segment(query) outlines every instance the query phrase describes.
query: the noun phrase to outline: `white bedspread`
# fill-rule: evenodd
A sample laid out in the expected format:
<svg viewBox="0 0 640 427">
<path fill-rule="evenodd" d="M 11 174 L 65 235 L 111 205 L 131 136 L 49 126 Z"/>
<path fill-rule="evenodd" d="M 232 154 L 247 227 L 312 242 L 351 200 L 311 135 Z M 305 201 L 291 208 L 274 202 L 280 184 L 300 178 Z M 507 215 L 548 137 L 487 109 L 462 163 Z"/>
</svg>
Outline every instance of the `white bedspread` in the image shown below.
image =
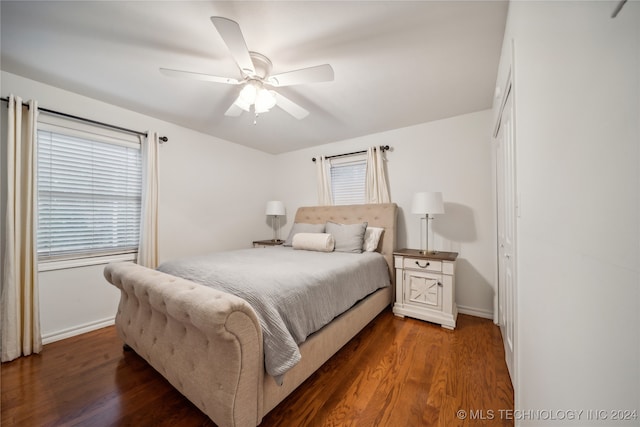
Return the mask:
<svg viewBox="0 0 640 427">
<path fill-rule="evenodd" d="M 298 345 L 306 340 L 309 335 L 318 330 L 366 296 L 378 289 L 390 285 L 387 263 L 383 256 L 376 252 L 367 252 L 360 254 L 333 252 L 328 253 L 296 250 L 291 248 L 279 247 L 264 249 L 251 249 L 217 253 L 163 263 L 158 270 L 237 295 L 247 301 L 256 311 L 263 330 L 266 372 L 280 382 L 283 374 L 300 360 Z"/>
</svg>

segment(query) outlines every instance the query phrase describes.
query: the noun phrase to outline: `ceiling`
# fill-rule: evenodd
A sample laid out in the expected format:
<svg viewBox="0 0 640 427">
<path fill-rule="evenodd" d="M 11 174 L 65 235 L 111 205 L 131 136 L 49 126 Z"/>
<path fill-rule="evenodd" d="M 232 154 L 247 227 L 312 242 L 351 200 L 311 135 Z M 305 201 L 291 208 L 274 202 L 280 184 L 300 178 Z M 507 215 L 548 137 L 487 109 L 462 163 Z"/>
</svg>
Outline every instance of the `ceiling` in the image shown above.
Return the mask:
<svg viewBox="0 0 640 427">
<path fill-rule="evenodd" d="M 281 153 L 491 108 L 508 4 L 503 1 L 194 1 L 68 1 L 1 1 L 1 65 L 3 70 L 269 153 Z M 256 119 L 249 112 L 237 117 L 223 116 L 238 94 L 240 86 L 166 77 L 159 73 L 161 67 L 240 78 L 240 71 L 210 20 L 210 16 L 222 16 L 238 22 L 249 49 L 266 55 L 273 63 L 272 74 L 328 63 L 334 68 L 335 81 L 279 88 L 278 92 L 310 111 L 310 115 L 299 121 L 276 107 Z"/>
</svg>

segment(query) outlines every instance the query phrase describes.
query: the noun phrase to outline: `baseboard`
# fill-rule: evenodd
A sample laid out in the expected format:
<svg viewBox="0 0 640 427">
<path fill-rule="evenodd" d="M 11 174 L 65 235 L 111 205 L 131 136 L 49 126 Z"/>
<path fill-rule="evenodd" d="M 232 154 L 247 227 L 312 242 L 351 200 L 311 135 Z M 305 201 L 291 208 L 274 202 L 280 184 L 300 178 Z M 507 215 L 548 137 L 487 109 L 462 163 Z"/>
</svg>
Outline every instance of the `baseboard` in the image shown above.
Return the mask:
<svg viewBox="0 0 640 427">
<path fill-rule="evenodd" d="M 59 331 L 53 332 L 43 335 L 42 340 L 43 344 L 47 344 L 64 339 L 85 333 L 115 324 L 115 316 L 99 320 Z M 485 310 L 458 305 L 458 312 L 460 313 L 493 320 L 493 311 Z"/>
<path fill-rule="evenodd" d="M 115 324 L 115 316 L 95 321 L 54 332 L 52 332 L 42 336 L 42 343 L 47 344 L 64 339 L 85 333 Z"/>
<path fill-rule="evenodd" d="M 486 310 L 469 307 L 465 306 L 457 305 L 458 311 L 460 313 L 478 317 L 485 318 L 493 320 L 494 316 L 492 310 Z"/>
</svg>

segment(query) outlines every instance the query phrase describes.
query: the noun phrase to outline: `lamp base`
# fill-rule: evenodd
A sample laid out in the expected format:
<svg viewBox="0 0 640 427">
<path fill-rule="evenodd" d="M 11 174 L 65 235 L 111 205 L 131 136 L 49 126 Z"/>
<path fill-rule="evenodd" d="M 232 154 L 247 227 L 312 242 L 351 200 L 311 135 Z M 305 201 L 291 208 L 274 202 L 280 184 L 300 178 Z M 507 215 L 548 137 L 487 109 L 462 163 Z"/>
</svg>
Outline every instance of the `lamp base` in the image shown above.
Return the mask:
<svg viewBox="0 0 640 427">
<path fill-rule="evenodd" d="M 431 250 L 419 250 L 418 253 L 422 255 L 431 255 L 439 253 L 439 251 Z"/>
</svg>

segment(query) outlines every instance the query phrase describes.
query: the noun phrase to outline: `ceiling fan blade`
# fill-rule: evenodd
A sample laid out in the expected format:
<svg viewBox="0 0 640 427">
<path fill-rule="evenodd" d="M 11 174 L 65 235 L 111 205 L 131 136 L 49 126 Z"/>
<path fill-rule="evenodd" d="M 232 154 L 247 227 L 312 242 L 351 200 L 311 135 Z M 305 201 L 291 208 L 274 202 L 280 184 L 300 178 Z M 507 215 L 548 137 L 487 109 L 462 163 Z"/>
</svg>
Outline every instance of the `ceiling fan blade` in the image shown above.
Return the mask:
<svg viewBox="0 0 640 427">
<path fill-rule="evenodd" d="M 240 83 L 237 79 L 232 78 L 215 76 L 207 74 L 198 73 L 164 68 L 160 68 L 161 74 L 172 77 L 184 78 L 193 79 L 212 82 L 229 84 L 236 85 Z"/>
<path fill-rule="evenodd" d="M 211 21 L 227 46 L 232 56 L 242 72 L 249 76 L 255 76 L 255 69 L 248 50 L 246 43 L 239 26 L 235 21 L 222 17 L 211 16 Z"/>
<path fill-rule="evenodd" d="M 230 117 L 237 117 L 241 115 L 244 110 L 235 103 L 233 103 L 228 109 L 225 113 L 224 115 Z"/>
<path fill-rule="evenodd" d="M 280 94 L 276 92 L 275 95 L 276 101 L 276 105 L 297 119 L 300 120 L 304 118 L 309 115 L 309 111 L 308 111 L 292 101 Z"/>
<path fill-rule="evenodd" d="M 324 64 L 322 65 L 296 70 L 274 75 L 268 78 L 268 82 L 275 87 L 280 87 L 287 86 L 310 83 L 330 81 L 334 80 L 334 71 L 330 64 Z"/>
</svg>

